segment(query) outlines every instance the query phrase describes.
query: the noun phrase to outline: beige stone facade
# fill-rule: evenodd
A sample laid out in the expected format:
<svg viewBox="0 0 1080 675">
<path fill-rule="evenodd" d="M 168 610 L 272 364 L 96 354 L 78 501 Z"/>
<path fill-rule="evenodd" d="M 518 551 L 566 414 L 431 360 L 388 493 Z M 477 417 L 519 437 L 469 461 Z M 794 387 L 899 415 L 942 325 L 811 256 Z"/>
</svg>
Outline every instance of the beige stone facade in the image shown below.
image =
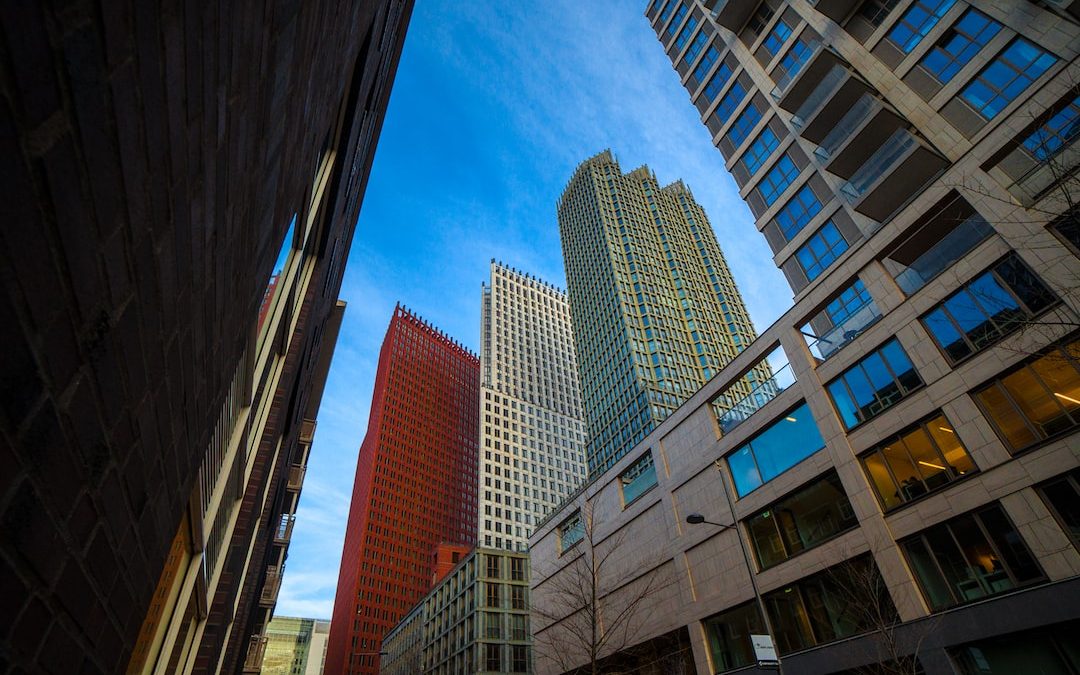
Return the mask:
<svg viewBox="0 0 1080 675">
<path fill-rule="evenodd" d="M 752 665 L 748 634 L 770 633 L 780 648 L 783 672 L 836 673 L 877 662 L 917 658 L 925 673 L 1007 672 L 1017 654 L 1053 660 L 1063 673 L 1078 665 L 1059 649 L 1080 618 L 1080 556 L 1076 517 L 1080 458 L 1079 271 L 1077 212 L 1067 210 L 1080 192 L 1074 175 L 1080 27 L 1064 2 L 711 2 L 654 0 L 646 14 L 721 151 L 796 294 L 794 305 L 732 362 L 583 492 L 536 529 L 531 539 L 533 600 L 541 615 L 550 611 L 558 580 L 617 537 L 632 542 L 619 569 L 635 571 L 599 608 L 625 606 L 627 590 L 656 570 L 672 579 L 671 591 L 642 601 L 633 637 L 639 642 L 686 627 L 699 674 Z M 774 388 L 738 416 L 715 401 L 779 346 L 786 355 L 793 382 Z M 655 486 L 627 500 L 625 473 L 648 452 L 655 467 Z M 568 519 L 580 511 L 593 513 L 596 546 L 575 545 Z M 876 602 L 903 622 L 869 625 L 857 612 Z M 851 602 L 860 578 L 887 591 L 872 603 Z M 562 629 L 563 622 L 536 622 L 536 641 Z M 566 671 L 537 651 L 537 673 Z M 818 206 L 796 210 L 804 186 Z M 687 524 L 689 514 L 701 514 L 706 523 Z"/>
</svg>

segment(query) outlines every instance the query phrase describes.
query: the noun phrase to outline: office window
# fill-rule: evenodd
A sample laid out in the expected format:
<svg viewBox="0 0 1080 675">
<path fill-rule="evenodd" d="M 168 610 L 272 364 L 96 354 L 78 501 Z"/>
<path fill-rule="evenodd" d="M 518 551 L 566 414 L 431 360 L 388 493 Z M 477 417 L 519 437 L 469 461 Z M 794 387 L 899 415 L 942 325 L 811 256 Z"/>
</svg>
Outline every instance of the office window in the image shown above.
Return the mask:
<svg viewBox="0 0 1080 675">
<path fill-rule="evenodd" d="M 794 42 L 792 46 L 780 61 L 778 73 L 779 71 L 790 82 L 812 55 L 813 47 L 801 38 Z"/>
<path fill-rule="evenodd" d="M 760 35 L 763 31 L 775 13 L 774 3 L 770 1 L 766 1 L 759 4 L 753 15 L 749 19 L 746 26 L 747 30 L 755 36 Z"/>
<path fill-rule="evenodd" d="M 1014 253 L 1006 258 L 947 298 L 920 320 L 949 360 L 954 363 L 974 354 L 1025 324 L 1030 319 L 1055 303 L 1057 299 Z"/>
<path fill-rule="evenodd" d="M 675 33 L 688 11 L 687 7 L 682 4 L 678 4 L 678 8 L 673 18 L 667 28 L 666 33 L 667 38 L 670 39 Z"/>
<path fill-rule="evenodd" d="M 728 465 L 738 494 L 744 496 L 774 478 L 825 446 L 807 405 L 803 404 L 786 414 L 745 444 L 727 456 Z"/>
<path fill-rule="evenodd" d="M 877 495 L 884 508 L 888 510 L 946 486 L 960 477 L 977 469 L 947 418 L 940 414 L 884 442 L 860 458 Z"/>
<path fill-rule="evenodd" d="M 1047 162 L 1059 151 L 1070 143 L 1080 132 L 1080 96 L 1079 94 L 1022 141 L 1023 147 L 1028 150 L 1035 159 L 1041 162 Z"/>
<path fill-rule="evenodd" d="M 730 117 L 746 96 L 746 90 L 739 81 L 735 81 L 729 90 L 717 105 L 714 114 L 721 125 L 727 122 Z"/>
<path fill-rule="evenodd" d="M 920 61 L 922 67 L 942 83 L 948 83 L 961 68 L 969 62 L 1001 29 L 1001 25 L 977 10 L 969 9 L 943 36 Z"/>
<path fill-rule="evenodd" d="M 749 175 L 753 175 L 762 166 L 765 161 L 779 145 L 779 140 L 771 129 L 766 127 L 747 149 L 741 159 L 742 162 Z"/>
<path fill-rule="evenodd" d="M 525 579 L 525 559 L 513 557 L 508 560 L 510 560 L 510 579 L 516 581 L 521 581 Z"/>
<path fill-rule="evenodd" d="M 484 643 L 485 657 L 485 670 L 498 672 L 502 671 L 501 652 L 501 644 L 496 644 Z"/>
<path fill-rule="evenodd" d="M 511 624 L 511 640 L 528 640 L 527 615 L 519 614 L 510 614 Z"/>
<path fill-rule="evenodd" d="M 486 590 L 485 594 L 486 604 L 487 607 L 500 607 L 500 593 L 501 585 L 494 582 L 488 582 L 484 584 Z"/>
<path fill-rule="evenodd" d="M 809 238 L 804 245 L 797 250 L 795 256 L 807 277 L 808 281 L 813 281 L 841 255 L 848 249 L 848 244 L 831 219 L 830 220 L 825 222 L 821 229 Z"/>
<path fill-rule="evenodd" d="M 1050 228 L 1052 232 L 1068 245 L 1071 247 L 1074 253 L 1080 255 L 1080 207 L 1074 206 L 1068 211 L 1054 220 L 1051 224 Z"/>
<path fill-rule="evenodd" d="M 565 551 L 583 539 L 585 531 L 585 526 L 580 511 L 577 511 L 560 524 L 558 528 L 560 547 L 560 551 Z"/>
<path fill-rule="evenodd" d="M 865 357 L 828 384 L 827 388 L 844 425 L 849 429 L 872 418 L 901 400 L 909 393 L 924 384 L 897 340 L 892 339 Z"/>
<path fill-rule="evenodd" d="M 624 507 L 629 505 L 657 484 L 657 477 L 653 457 L 651 451 L 647 451 L 643 456 L 636 461 L 625 471 L 620 475 L 619 480 L 621 487 Z"/>
<path fill-rule="evenodd" d="M 528 647 L 524 645 L 511 645 L 512 664 L 511 672 L 518 673 L 524 673 L 528 672 Z"/>
<path fill-rule="evenodd" d="M 896 619 L 896 612 L 885 586 L 870 556 L 866 555 L 842 563 L 817 574 L 767 593 L 763 597 L 774 630 L 777 649 L 781 655 L 847 637 L 876 628 L 881 617 Z"/>
<path fill-rule="evenodd" d="M 679 34 L 675 41 L 676 51 L 681 51 L 683 48 L 689 41 L 697 25 L 697 21 L 695 18 L 691 17 L 687 22 L 685 27 Z"/>
<path fill-rule="evenodd" d="M 1063 347 L 1055 347 L 1019 368 L 997 379 L 989 385 L 975 392 L 975 397 L 991 422 L 1010 449 L 1016 453 L 1050 437 L 1075 429 L 1080 423 L 1080 341 L 1075 341 Z"/>
<path fill-rule="evenodd" d="M 777 212 L 775 219 L 785 240 L 789 241 L 821 210 L 822 206 L 808 183 L 796 192 L 788 203 Z"/>
<path fill-rule="evenodd" d="M 716 48 L 710 46 L 706 51 L 700 62 L 694 69 L 692 75 L 692 80 L 695 87 L 703 82 L 706 75 L 719 57 L 719 53 Z"/>
<path fill-rule="evenodd" d="M 798 175 L 799 171 L 789 156 L 785 153 L 762 178 L 755 188 L 762 198 L 767 206 L 773 204 Z"/>
<path fill-rule="evenodd" d="M 961 91 L 960 95 L 975 111 L 988 120 L 993 118 L 1012 101 L 1022 93 L 1057 61 L 1055 57 L 1024 39 L 1019 38 L 1014 41 L 985 68 L 981 71 L 977 77 Z"/>
<path fill-rule="evenodd" d="M 1023 541 L 997 503 L 930 528 L 902 542 L 901 546 L 927 603 L 935 611 L 1005 592 L 1043 579 L 1043 574 Z"/>
<path fill-rule="evenodd" d="M 486 577 L 497 579 L 500 578 L 500 557 L 496 555 L 485 555 L 486 565 Z"/>
<path fill-rule="evenodd" d="M 857 11 L 857 14 L 874 27 L 880 26 L 884 20 L 899 3 L 899 0 L 864 0 Z"/>
<path fill-rule="evenodd" d="M 937 24 L 953 5 L 956 0 L 916 0 L 887 35 L 887 39 L 898 47 L 905 54 L 909 54 Z"/>
<path fill-rule="evenodd" d="M 707 44 L 708 38 L 704 31 L 699 31 L 687 49 L 684 56 L 684 60 L 687 66 L 691 65 Z"/>
<path fill-rule="evenodd" d="M 683 7 L 679 2 L 671 2 L 669 0 L 661 10 L 659 23 L 662 25 L 669 18 L 676 7 Z"/>
<path fill-rule="evenodd" d="M 947 650 L 960 675 L 1013 675 L 1033 673 L 1052 675 L 1062 675 L 1080 673 L 1080 651 L 1076 647 L 1076 637 L 1080 632 L 1080 621 L 1074 620 L 1032 630 L 1002 635 Z"/>
<path fill-rule="evenodd" d="M 511 593 L 511 609 L 526 609 L 525 590 L 527 589 L 523 586 L 516 585 L 510 587 Z"/>
<path fill-rule="evenodd" d="M 494 639 L 502 639 L 501 620 L 501 614 L 492 612 L 483 612 L 482 614 L 484 621 L 484 634 L 487 638 Z"/>
<path fill-rule="evenodd" d="M 1072 542 L 1073 546 L 1080 550 L 1080 470 L 1075 470 L 1041 485 L 1037 489 L 1044 501 Z"/>
<path fill-rule="evenodd" d="M 792 33 L 792 29 L 782 18 L 776 22 L 771 30 L 762 43 L 762 45 L 771 56 L 775 56 Z"/>
<path fill-rule="evenodd" d="M 745 523 L 760 569 L 767 569 L 802 551 L 812 548 L 834 536 L 857 525 L 855 516 L 835 471 L 831 471 L 747 519 Z"/>
<path fill-rule="evenodd" d="M 738 148 L 748 136 L 750 132 L 758 123 L 762 117 L 762 113 L 756 106 L 755 101 L 751 100 L 743 111 L 731 126 L 727 135 L 728 138 L 734 147 Z"/>
<path fill-rule="evenodd" d="M 757 661 L 753 650 L 750 635 L 766 633 L 757 602 L 750 602 L 725 611 L 704 620 L 705 633 L 715 669 L 719 672 L 750 665 L 756 665 Z"/>
<path fill-rule="evenodd" d="M 733 73 L 732 69 L 725 63 L 721 63 L 717 70 L 704 88 L 703 93 L 707 100 L 711 102 L 723 88 L 731 77 Z"/>
</svg>

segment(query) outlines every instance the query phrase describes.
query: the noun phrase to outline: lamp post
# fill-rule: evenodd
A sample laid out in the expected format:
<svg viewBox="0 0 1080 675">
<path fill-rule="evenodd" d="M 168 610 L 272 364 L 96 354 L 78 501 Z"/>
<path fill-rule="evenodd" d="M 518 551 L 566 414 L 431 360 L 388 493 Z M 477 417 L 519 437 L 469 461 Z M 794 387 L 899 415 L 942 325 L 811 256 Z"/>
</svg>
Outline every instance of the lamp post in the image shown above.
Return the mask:
<svg viewBox="0 0 1080 675">
<path fill-rule="evenodd" d="M 776 644 L 775 634 L 764 602 L 756 581 L 756 577 L 747 546 L 741 534 L 736 532 L 753 590 L 765 628 L 775 648 Z M 709 521 L 701 513 L 692 513 L 687 515 L 685 519 L 687 523 L 692 525 L 703 524 L 710 524 L 724 529 L 736 529 L 734 522 L 730 525 Z M 730 512 L 734 515 L 735 511 L 733 502 L 727 488 L 721 468 L 718 463 L 716 467 L 720 474 L 723 491 L 729 506 Z M 782 673 L 782 667 L 777 653 L 776 665 L 778 673 Z"/>
</svg>

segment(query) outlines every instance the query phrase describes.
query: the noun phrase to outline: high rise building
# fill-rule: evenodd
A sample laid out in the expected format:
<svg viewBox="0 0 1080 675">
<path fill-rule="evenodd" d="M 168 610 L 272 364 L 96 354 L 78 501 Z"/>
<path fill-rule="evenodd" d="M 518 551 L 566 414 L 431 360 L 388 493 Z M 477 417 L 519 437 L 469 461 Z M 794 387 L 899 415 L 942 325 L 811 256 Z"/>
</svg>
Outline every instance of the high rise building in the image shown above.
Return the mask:
<svg viewBox="0 0 1080 675">
<path fill-rule="evenodd" d="M 584 434 L 570 316 L 565 293 L 549 284 L 491 260 L 490 283 L 482 286 L 481 315 L 481 405 L 478 536 L 483 547 L 525 551 L 532 527 L 585 480 Z"/>
<path fill-rule="evenodd" d="M 266 632 L 267 641 L 260 675 L 321 675 L 323 671 L 323 662 L 329 629 L 330 621 L 293 617 L 275 616 L 267 625 Z"/>
<path fill-rule="evenodd" d="M 583 162 L 576 170 L 558 203 L 558 216 L 588 438 L 586 457 L 590 472 L 608 468 L 749 344 L 757 336 L 705 212 L 681 180 L 661 188 L 654 174 L 644 165 L 625 175 L 609 150 Z M 771 373 L 764 367 L 748 374 L 748 388 L 769 379 Z"/>
<path fill-rule="evenodd" d="M 380 352 L 367 433 L 360 449 L 334 607 L 326 664 L 326 673 L 376 674 L 382 638 L 431 588 L 440 543 L 476 545 L 476 498 L 479 391 L 479 361 L 476 356 L 406 309 L 396 307 Z"/>
<path fill-rule="evenodd" d="M 292 5 L 256 1 L 239 12 L 214 1 L 181 11 L 161 3 L 25 7 L 2 14 L 3 132 L 5 227 L 0 228 L 0 337 L 4 352 L 0 399 L 0 447 L 5 463 L 0 482 L 0 572 L 5 622 L 0 648 L 5 668 L 31 672 L 180 673 L 257 672 L 325 379 L 344 308 L 337 295 L 413 2 L 397 0 L 341 5 L 317 1 Z"/>
<path fill-rule="evenodd" d="M 931 675 L 1077 671 L 1080 663 L 1073 645 L 1080 622 L 1080 255 L 1077 167 L 1080 161 L 1079 25 L 1076 2 L 969 3 L 958 0 L 821 0 L 817 2 L 652 0 L 645 13 L 703 118 L 796 294 L 793 306 L 725 368 L 580 496 L 535 530 L 529 546 L 535 568 L 556 568 L 530 590 L 537 616 L 558 607 L 559 577 L 573 579 L 581 509 L 604 504 L 600 527 L 608 538 L 650 542 L 648 547 L 625 546 L 618 569 L 641 571 L 621 580 L 622 602 L 656 573 L 679 589 L 643 601 L 635 642 L 687 643 L 698 673 L 757 666 L 750 635 L 771 635 L 784 671 L 810 675 L 889 668 Z M 792 384 L 749 403 L 736 418 L 716 402 L 779 345 L 789 362 Z M 640 493 L 640 463 L 657 466 L 644 496 L 621 511 L 610 507 L 628 487 Z M 536 639 L 572 640 L 556 620 L 533 626 Z M 538 653 L 538 673 L 568 670 Z"/>
</svg>

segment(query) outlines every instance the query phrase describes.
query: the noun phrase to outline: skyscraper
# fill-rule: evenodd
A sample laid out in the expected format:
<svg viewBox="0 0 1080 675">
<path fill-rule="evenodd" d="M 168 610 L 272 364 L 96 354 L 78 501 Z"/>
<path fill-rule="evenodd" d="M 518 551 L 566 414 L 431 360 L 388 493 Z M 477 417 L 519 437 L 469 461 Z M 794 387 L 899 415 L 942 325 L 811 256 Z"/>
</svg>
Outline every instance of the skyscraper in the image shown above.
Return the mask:
<svg viewBox="0 0 1080 675">
<path fill-rule="evenodd" d="M 524 551 L 533 525 L 586 479 L 584 438 L 577 370 L 569 312 L 565 293 L 549 284 L 492 260 L 490 268 L 490 283 L 482 286 L 481 325 L 481 448 L 478 533 L 481 546 Z"/>
<path fill-rule="evenodd" d="M 331 626 L 326 662 L 326 673 L 376 674 L 382 638 L 429 590 L 436 567 L 436 549 L 442 543 L 476 545 L 476 501 L 479 392 L 479 358 L 406 309 L 396 307 L 381 348 L 367 433 L 360 449 Z"/>
<path fill-rule="evenodd" d="M 319 402 L 344 309 L 337 297 L 413 1 L 273 3 L 256 0 L 241 11 L 213 0 L 182 10 L 153 0 L 138 4 L 26 5 L 0 15 L 0 58 L 4 61 L 2 130 L 6 224 L 0 232 L 0 339 L 4 351 L 0 393 L 0 563 L 5 624 L 0 646 L 4 668 L 33 672 L 173 673 L 258 672 L 319 408 Z"/>
<path fill-rule="evenodd" d="M 590 472 L 606 469 L 757 337 L 706 214 L 681 181 L 662 187 L 647 166 L 623 175 L 611 151 L 605 151 L 579 165 L 558 203 L 558 216 L 588 436 L 587 459 Z M 770 375 L 763 367 L 750 375 L 765 380 Z"/>
</svg>

